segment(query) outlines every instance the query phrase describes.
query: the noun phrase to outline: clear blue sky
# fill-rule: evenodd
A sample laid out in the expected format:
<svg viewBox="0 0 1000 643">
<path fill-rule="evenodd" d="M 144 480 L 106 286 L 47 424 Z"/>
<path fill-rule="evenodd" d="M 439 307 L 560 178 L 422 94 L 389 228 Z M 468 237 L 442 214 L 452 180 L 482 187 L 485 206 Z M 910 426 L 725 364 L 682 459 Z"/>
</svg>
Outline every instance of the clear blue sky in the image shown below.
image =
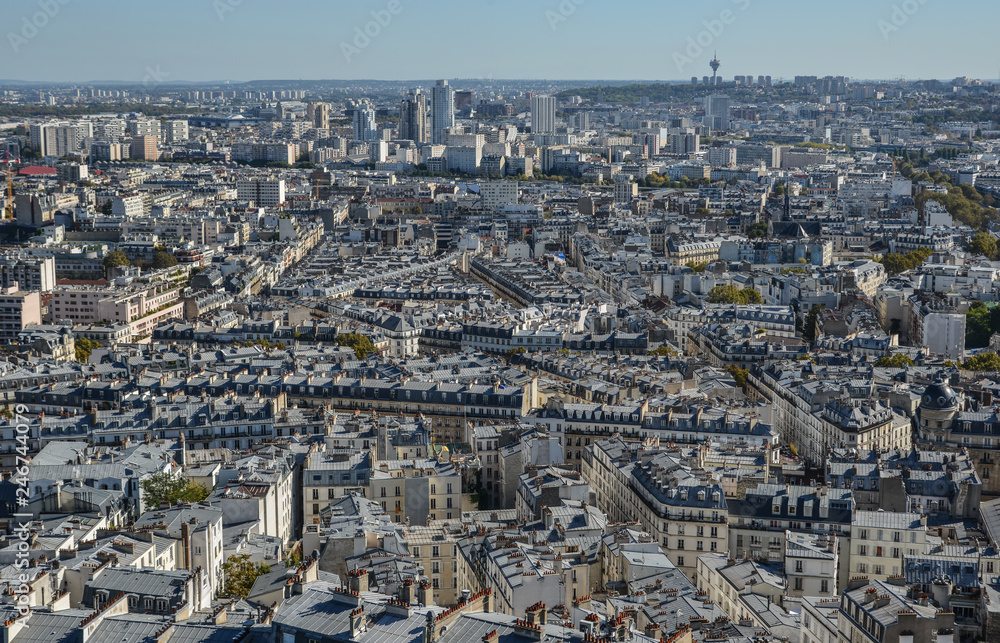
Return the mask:
<svg viewBox="0 0 1000 643">
<path fill-rule="evenodd" d="M 789 78 L 795 75 L 845 75 L 857 78 L 952 78 L 959 75 L 992 79 L 1000 75 L 1000 46 L 993 30 L 1000 21 L 1000 4 L 992 0 L 843 0 L 832 2 L 789 0 L 292 0 L 1 0 L 0 78 L 36 81 L 116 80 L 141 82 L 153 71 L 159 80 L 350 79 L 512 78 L 676 80 L 711 74 L 708 63 L 717 48 L 724 77 L 747 74 Z M 356 40 L 356 28 L 367 28 L 376 37 Z M 381 12 L 385 26 L 372 24 L 372 11 Z M 702 41 L 703 50 L 689 49 L 690 39 Z M 39 28 L 24 27 L 34 15 Z M 387 11 L 397 1 L 395 16 Z"/>
</svg>

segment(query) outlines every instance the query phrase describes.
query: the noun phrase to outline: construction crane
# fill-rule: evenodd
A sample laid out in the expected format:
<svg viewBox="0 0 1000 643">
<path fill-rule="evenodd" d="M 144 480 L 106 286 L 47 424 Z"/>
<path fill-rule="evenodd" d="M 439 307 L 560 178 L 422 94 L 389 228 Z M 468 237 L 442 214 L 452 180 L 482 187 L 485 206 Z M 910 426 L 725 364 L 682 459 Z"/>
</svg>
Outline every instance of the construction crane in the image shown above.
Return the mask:
<svg viewBox="0 0 1000 643">
<path fill-rule="evenodd" d="M 6 165 L 6 198 L 7 206 L 2 218 L 9 218 L 13 219 L 15 215 L 13 195 L 13 163 L 20 163 L 20 158 L 12 159 L 9 149 L 3 151 L 4 159 L 3 161 Z"/>
</svg>

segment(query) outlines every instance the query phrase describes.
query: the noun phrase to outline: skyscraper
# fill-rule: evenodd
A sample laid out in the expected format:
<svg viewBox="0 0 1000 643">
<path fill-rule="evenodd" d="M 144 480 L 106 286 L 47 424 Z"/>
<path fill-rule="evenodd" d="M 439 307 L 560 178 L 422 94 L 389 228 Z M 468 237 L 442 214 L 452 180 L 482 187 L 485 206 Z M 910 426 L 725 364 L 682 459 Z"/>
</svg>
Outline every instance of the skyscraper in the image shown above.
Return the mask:
<svg viewBox="0 0 1000 643">
<path fill-rule="evenodd" d="M 704 124 L 715 129 L 726 130 L 730 129 L 730 108 L 731 106 L 730 97 L 726 95 L 711 95 L 706 98 L 705 103 L 705 120 Z"/>
<path fill-rule="evenodd" d="M 418 89 L 414 89 L 407 98 L 402 101 L 400 109 L 400 116 L 399 135 L 401 139 L 414 141 L 418 143 L 428 142 L 427 117 L 427 97 Z"/>
<path fill-rule="evenodd" d="M 307 107 L 307 118 L 310 122 L 311 126 L 320 129 L 329 129 L 329 115 L 330 111 L 328 103 L 309 103 Z"/>
<path fill-rule="evenodd" d="M 556 121 L 556 101 L 555 97 L 549 96 L 536 96 L 531 98 L 532 133 L 536 134 L 543 133 L 554 133 Z"/>
<path fill-rule="evenodd" d="M 360 141 L 370 141 L 375 140 L 377 132 L 375 112 L 371 107 L 365 106 L 355 110 L 353 126 L 354 132 L 354 139 Z"/>
<path fill-rule="evenodd" d="M 444 144 L 444 133 L 446 129 L 454 126 L 455 120 L 454 116 L 455 110 L 455 91 L 449 84 L 447 80 L 438 80 L 432 91 L 432 144 Z"/>
</svg>

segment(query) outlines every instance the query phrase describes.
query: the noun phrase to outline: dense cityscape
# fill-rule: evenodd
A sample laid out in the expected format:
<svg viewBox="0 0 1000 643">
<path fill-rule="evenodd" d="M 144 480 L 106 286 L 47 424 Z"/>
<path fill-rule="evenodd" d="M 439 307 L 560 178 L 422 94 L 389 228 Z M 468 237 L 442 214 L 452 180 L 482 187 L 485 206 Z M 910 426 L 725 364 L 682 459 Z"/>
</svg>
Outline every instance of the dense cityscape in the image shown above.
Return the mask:
<svg viewBox="0 0 1000 643">
<path fill-rule="evenodd" d="M 460 79 L 336 81 L 171 82 L 153 68 L 141 82 L 0 82 L 0 415 L 0 580 L 4 643 L 332 643 L 336 642 L 963 643 L 1000 641 L 1000 342 L 1000 82 L 970 78 L 871 81 L 842 76 L 732 75 L 748 64 L 707 49 L 679 82 Z M 346 42 L 347 62 L 367 46 Z"/>
</svg>

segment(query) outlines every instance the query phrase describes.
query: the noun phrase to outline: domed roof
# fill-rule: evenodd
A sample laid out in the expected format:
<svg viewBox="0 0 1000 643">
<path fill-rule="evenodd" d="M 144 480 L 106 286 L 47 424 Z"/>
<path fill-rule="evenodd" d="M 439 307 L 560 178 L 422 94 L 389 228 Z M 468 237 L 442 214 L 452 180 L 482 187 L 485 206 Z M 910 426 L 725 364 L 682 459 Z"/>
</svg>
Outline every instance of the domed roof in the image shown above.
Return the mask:
<svg viewBox="0 0 1000 643">
<path fill-rule="evenodd" d="M 920 407 L 924 409 L 935 410 L 951 410 L 958 407 L 958 399 L 957 395 L 951 387 L 946 383 L 942 381 L 937 381 L 928 386 L 921 399 Z"/>
</svg>

